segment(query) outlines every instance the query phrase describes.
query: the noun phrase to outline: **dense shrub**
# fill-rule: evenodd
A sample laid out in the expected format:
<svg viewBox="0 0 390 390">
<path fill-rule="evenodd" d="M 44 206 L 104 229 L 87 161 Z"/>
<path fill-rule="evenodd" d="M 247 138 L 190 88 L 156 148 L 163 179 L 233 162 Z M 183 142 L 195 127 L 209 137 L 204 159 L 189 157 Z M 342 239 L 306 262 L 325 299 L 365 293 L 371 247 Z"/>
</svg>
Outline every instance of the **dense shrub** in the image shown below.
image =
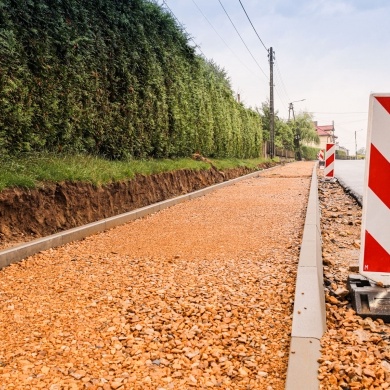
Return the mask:
<svg viewBox="0 0 390 390">
<path fill-rule="evenodd" d="M 259 157 L 262 141 L 261 120 L 258 114 L 236 102 L 225 72 L 212 63 L 196 55 L 185 34 L 170 15 L 154 2 L 145 0 L 0 0 L 0 153 L 47 150 L 92 154 L 114 158 L 174 157 L 186 156 L 196 151 L 209 156 Z"/>
<path fill-rule="evenodd" d="M 308 160 L 315 160 L 317 159 L 317 155 L 320 149 L 318 148 L 301 145 L 301 155 L 303 159 Z"/>
</svg>

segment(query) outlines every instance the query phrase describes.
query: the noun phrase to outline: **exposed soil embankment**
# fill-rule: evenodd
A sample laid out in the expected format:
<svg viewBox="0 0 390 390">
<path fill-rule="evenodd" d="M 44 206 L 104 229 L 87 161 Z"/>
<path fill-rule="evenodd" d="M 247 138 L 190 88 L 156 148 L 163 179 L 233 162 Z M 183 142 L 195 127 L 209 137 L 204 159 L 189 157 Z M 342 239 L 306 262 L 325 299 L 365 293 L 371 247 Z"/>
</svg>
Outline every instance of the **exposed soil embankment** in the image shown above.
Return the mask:
<svg viewBox="0 0 390 390">
<path fill-rule="evenodd" d="M 204 171 L 182 170 L 147 176 L 140 176 L 125 182 L 117 182 L 98 187 L 84 182 L 73 182 L 51 183 L 46 184 L 40 188 L 29 190 L 14 188 L 0 192 L 0 249 L 36 238 L 48 235 L 126 212 L 228 180 L 244 175 L 253 171 L 245 167 L 226 170 L 222 172 L 213 167 Z M 265 164 L 262 168 L 268 168 L 270 164 Z"/>
</svg>

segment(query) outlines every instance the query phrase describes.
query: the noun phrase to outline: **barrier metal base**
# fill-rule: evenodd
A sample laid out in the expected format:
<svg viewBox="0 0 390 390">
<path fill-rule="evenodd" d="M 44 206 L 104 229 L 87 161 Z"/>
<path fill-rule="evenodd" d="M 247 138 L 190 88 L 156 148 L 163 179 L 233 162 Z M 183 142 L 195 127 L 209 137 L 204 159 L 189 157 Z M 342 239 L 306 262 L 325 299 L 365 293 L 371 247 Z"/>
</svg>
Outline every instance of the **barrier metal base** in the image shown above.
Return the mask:
<svg viewBox="0 0 390 390">
<path fill-rule="evenodd" d="M 364 318 L 369 317 L 376 319 L 380 318 L 385 322 L 390 323 L 390 289 L 379 286 L 362 275 L 355 275 L 357 274 L 348 276 L 347 286 L 351 294 L 352 305 L 357 314 Z"/>
<path fill-rule="evenodd" d="M 333 177 L 334 178 L 328 178 L 324 177 L 322 180 L 322 182 L 327 183 L 335 183 L 337 182 L 337 178 Z"/>
</svg>

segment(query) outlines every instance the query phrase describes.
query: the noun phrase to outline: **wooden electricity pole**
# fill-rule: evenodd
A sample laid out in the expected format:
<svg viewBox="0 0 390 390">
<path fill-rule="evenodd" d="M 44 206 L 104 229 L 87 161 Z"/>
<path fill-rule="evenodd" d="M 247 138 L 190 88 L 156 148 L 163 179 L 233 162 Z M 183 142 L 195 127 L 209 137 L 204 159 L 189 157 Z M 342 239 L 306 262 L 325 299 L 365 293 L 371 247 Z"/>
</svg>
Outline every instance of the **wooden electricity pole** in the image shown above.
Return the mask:
<svg viewBox="0 0 390 390">
<path fill-rule="evenodd" d="M 274 52 L 272 47 L 270 47 L 268 55 L 269 56 L 270 70 L 270 155 L 271 159 L 273 159 L 275 155 L 275 130 L 274 125 L 275 127 L 274 116 L 274 93 L 273 74 L 274 56 L 275 52 Z"/>
</svg>

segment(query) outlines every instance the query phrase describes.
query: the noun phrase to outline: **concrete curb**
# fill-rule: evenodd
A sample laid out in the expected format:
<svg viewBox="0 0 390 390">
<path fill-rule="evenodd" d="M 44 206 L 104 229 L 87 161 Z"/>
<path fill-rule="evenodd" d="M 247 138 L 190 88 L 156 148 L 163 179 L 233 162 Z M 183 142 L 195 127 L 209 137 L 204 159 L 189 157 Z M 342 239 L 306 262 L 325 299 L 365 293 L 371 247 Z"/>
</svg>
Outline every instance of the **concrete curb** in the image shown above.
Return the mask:
<svg viewBox="0 0 390 390">
<path fill-rule="evenodd" d="M 310 390 L 319 388 L 319 382 L 317 378 L 319 365 L 317 361 L 320 356 L 320 340 L 326 329 L 326 321 L 325 300 L 323 284 L 322 247 L 320 224 L 320 213 L 318 197 L 317 166 L 315 166 L 313 171 L 302 241 L 297 275 L 290 350 L 285 390 L 300 390 L 305 389 Z"/>
<path fill-rule="evenodd" d="M 177 197 L 163 201 L 138 209 L 112 217 L 61 232 L 25 243 L 0 251 L 0 269 L 17 262 L 27 257 L 48 249 L 64 245 L 70 242 L 84 239 L 88 236 L 102 232 L 117 226 L 159 211 L 185 201 L 199 197 L 225 186 L 231 185 L 243 180 L 256 177 L 262 174 L 266 170 L 261 170 L 237 178 L 220 183 Z M 278 166 L 266 169 L 268 172 Z"/>
</svg>

